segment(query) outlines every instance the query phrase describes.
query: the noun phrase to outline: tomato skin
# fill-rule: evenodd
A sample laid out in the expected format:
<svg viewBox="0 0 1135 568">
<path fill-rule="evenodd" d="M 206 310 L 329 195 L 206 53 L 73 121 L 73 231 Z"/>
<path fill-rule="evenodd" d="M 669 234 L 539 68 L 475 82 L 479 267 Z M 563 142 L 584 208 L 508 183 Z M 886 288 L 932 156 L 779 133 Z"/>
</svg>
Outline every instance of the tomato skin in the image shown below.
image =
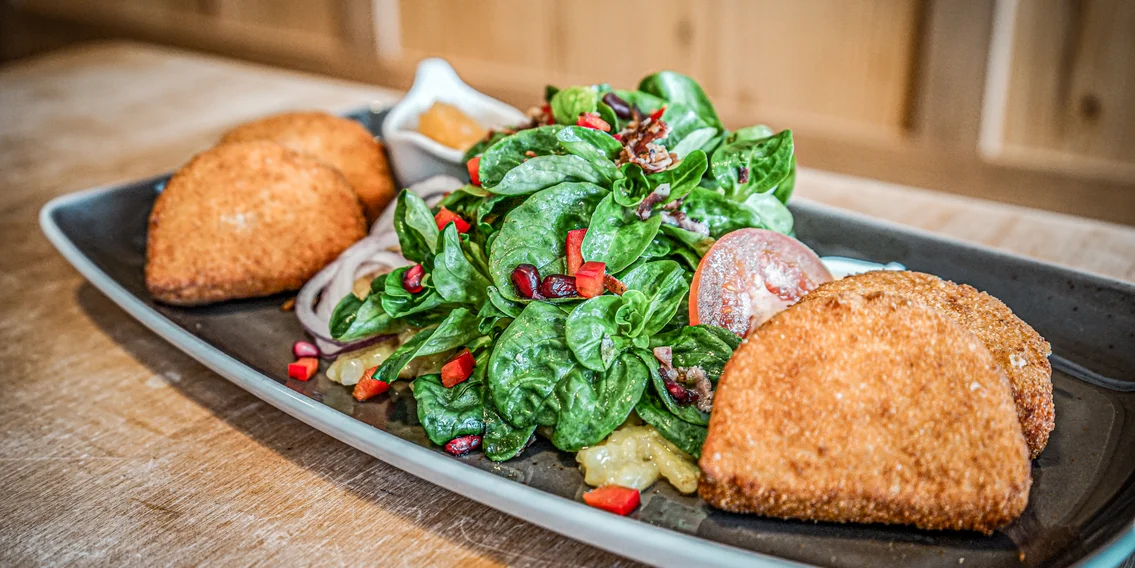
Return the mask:
<svg viewBox="0 0 1135 568">
<path fill-rule="evenodd" d="M 832 277 L 816 254 L 797 240 L 773 231 L 749 228 L 732 232 L 719 239 L 701 260 L 691 285 L 689 309 L 691 325 L 708 324 L 726 328 L 742 336 L 823 283 L 831 281 Z"/>
</svg>

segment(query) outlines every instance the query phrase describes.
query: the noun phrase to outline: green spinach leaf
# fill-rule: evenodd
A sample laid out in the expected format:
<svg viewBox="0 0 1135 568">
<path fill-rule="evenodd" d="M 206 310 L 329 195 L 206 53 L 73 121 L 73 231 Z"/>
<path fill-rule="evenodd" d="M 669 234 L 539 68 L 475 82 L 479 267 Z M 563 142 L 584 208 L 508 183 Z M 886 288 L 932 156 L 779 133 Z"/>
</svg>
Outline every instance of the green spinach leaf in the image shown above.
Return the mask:
<svg viewBox="0 0 1135 568">
<path fill-rule="evenodd" d="M 469 260 L 464 253 L 460 236 L 455 225 L 450 222 L 443 232 L 441 241 L 432 272 L 432 284 L 446 302 L 479 305 L 486 300 L 486 289 L 491 283 Z"/>
<path fill-rule="evenodd" d="M 483 379 L 475 376 L 448 389 L 441 383 L 440 375 L 433 374 L 416 378 L 413 382 L 413 394 L 416 401 L 418 418 L 429 438 L 434 444 L 443 445 L 457 437 L 467 435 L 480 435 L 485 429 L 483 399 L 484 384 Z"/>
<path fill-rule="evenodd" d="M 490 189 L 499 184 L 507 172 L 518 166 L 531 157 L 528 152 L 538 156 L 557 154 L 561 149 L 555 134 L 563 127 L 559 125 L 550 125 L 520 131 L 497 141 L 484 152 L 479 163 L 479 178 L 483 188 Z"/>
<path fill-rule="evenodd" d="M 794 168 L 794 148 L 791 130 L 786 130 L 770 137 L 754 140 L 742 140 L 729 144 L 723 144 L 713 154 L 710 167 L 711 173 L 729 198 L 738 201 L 742 201 L 752 194 L 773 190 L 788 177 Z M 747 168 L 747 173 L 742 175 L 742 168 Z"/>
<path fill-rule="evenodd" d="M 567 344 L 579 362 L 588 368 L 598 372 L 605 372 L 614 361 L 616 356 L 630 345 L 629 341 L 621 335 L 615 320 L 616 312 L 623 304 L 622 298 L 614 295 L 602 295 L 588 300 L 577 306 L 567 318 L 565 326 L 565 336 Z"/>
<path fill-rule="evenodd" d="M 543 190 L 531 196 L 507 215 L 489 250 L 489 263 L 492 281 L 504 298 L 514 301 L 524 300 L 516 294 L 510 275 L 517 265 L 524 263 L 535 265 L 542 275 L 550 274 L 552 269 L 562 272 L 566 234 L 570 230 L 586 227 L 597 204 L 607 194 L 607 190 L 594 184 L 568 182 Z"/>
<path fill-rule="evenodd" d="M 661 216 L 655 215 L 645 221 L 640 220 L 635 211 L 618 204 L 610 193 L 596 207 L 582 245 L 583 256 L 587 261 L 606 262 L 608 273 L 616 273 L 635 261 L 650 244 L 661 224 Z"/>
<path fill-rule="evenodd" d="M 662 71 L 643 78 L 638 87 L 639 91 L 649 93 L 667 101 L 671 104 L 681 104 L 694 110 L 708 125 L 723 130 L 722 124 L 708 98 L 700 86 L 691 78 L 681 74 L 670 71 Z"/>
<path fill-rule="evenodd" d="M 440 353 L 466 345 L 480 336 L 477 316 L 463 308 L 456 308 L 435 328 L 423 330 L 395 350 L 376 370 L 374 379 L 392 383 L 405 366 L 415 358 Z"/>
<path fill-rule="evenodd" d="M 574 86 L 559 91 L 552 96 L 550 103 L 553 114 L 557 123 L 564 125 L 574 125 L 580 114 L 596 112 L 599 99 L 598 91 L 592 86 Z"/>
<path fill-rule="evenodd" d="M 647 392 L 639 401 L 635 408 L 636 413 L 643 421 L 652 426 L 666 439 L 675 444 L 678 448 L 696 458 L 700 458 L 701 452 L 707 433 L 707 428 L 681 420 L 667 410 L 653 393 Z"/>
<path fill-rule="evenodd" d="M 558 417 L 552 439 L 553 444 L 559 449 L 573 452 L 600 442 L 625 420 L 642 396 L 648 380 L 649 370 L 640 357 L 630 353 L 623 353 L 606 372 L 592 379 L 581 373 L 568 374 L 556 387 L 555 395 L 559 402 Z"/>
<path fill-rule="evenodd" d="M 433 255 L 436 250 L 439 233 L 433 214 L 430 209 L 420 197 L 408 189 L 404 189 L 399 195 L 396 203 L 393 224 L 399 240 L 403 256 L 411 261 L 419 263 L 427 262 Z"/>
<path fill-rule="evenodd" d="M 531 158 L 510 170 L 504 175 L 499 184 L 491 188 L 492 192 L 501 195 L 522 195 L 532 193 L 565 182 L 587 182 L 607 185 L 612 179 L 589 160 L 571 154 L 565 155 L 550 155 Z M 613 163 L 605 161 L 610 167 L 610 172 L 616 172 Z"/>
<path fill-rule="evenodd" d="M 669 260 L 647 262 L 631 270 L 622 276 L 622 282 L 628 286 L 628 292 L 639 291 L 646 297 L 646 309 L 641 313 L 643 320 L 641 332 L 637 335 L 652 336 L 660 331 L 674 316 L 683 299 L 689 291 L 689 286 L 684 277 L 685 270 L 676 262 Z"/>
</svg>

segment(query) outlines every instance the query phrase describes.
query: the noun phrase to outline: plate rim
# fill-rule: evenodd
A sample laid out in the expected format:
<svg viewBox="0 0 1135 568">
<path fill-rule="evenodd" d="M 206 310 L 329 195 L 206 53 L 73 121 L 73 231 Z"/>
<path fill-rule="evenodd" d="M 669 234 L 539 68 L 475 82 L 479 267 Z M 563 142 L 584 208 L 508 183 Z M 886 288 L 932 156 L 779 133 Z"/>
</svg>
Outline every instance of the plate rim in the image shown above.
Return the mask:
<svg viewBox="0 0 1135 568">
<path fill-rule="evenodd" d="M 298 420 L 381 461 L 459 495 L 548 530 L 632 560 L 662 566 L 716 565 L 769 567 L 804 566 L 808 564 L 737 547 L 600 511 L 591 507 L 473 467 L 403 439 L 354 418 L 292 390 L 230 356 L 160 314 L 105 273 L 68 238 L 54 218 L 55 211 L 85 200 L 120 191 L 132 185 L 157 182 L 172 175 L 168 172 L 129 181 L 117 182 L 56 196 L 43 205 L 39 213 L 40 228 L 51 244 L 80 274 L 121 309 L 158 336 L 222 377 Z M 840 208 L 799 197 L 795 206 L 847 217 L 894 231 L 910 233 L 959 246 L 1096 279 L 1135 294 L 1135 284 L 1106 275 L 1073 268 Z M 1135 520 L 1077 562 L 1073 566 L 1096 568 L 1117 566 L 1135 551 Z"/>
</svg>

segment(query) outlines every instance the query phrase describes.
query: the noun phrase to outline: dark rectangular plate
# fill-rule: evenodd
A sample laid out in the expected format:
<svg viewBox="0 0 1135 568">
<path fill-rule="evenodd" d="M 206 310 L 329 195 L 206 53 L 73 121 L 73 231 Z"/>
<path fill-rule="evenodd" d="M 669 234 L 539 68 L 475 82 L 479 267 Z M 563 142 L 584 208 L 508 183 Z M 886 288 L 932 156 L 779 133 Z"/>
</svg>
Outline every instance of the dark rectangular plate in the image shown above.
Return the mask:
<svg viewBox="0 0 1135 568">
<path fill-rule="evenodd" d="M 957 566 L 962 557 L 968 566 L 1061 566 L 1077 563 L 1108 566 L 1121 562 L 1135 545 L 1135 286 L 937 237 L 806 202 L 794 202 L 798 237 L 819 253 L 901 264 L 982 289 L 1001 299 L 1052 343 L 1056 428 L 1043 454 L 1035 462 L 1029 507 L 1018 521 L 989 537 L 969 532 L 931 532 L 902 527 L 783 521 L 721 512 L 660 482 L 644 493 L 644 504 L 629 521 L 575 505 L 585 487 L 573 457 L 540 440 L 517 459 L 498 465 L 477 454 L 457 461 L 430 444 L 417 422 L 413 398 L 403 382 L 380 400 L 357 404 L 347 389 L 320 377 L 307 383 L 286 379 L 285 368 L 291 360 L 290 345 L 304 335 L 293 314 L 281 311 L 282 296 L 187 309 L 156 304 L 148 297 L 143 280 L 147 219 L 154 199 L 168 175 L 81 195 L 64 197 L 45 207 L 42 220 L 46 233 L 75 266 L 128 312 L 177 345 L 250 391 L 318 428 L 417 475 L 522 518 L 635 559 L 661 564 L 776 564 L 779 559 L 833 566 L 886 565 Z M 378 135 L 382 113 L 363 112 L 352 115 Z M 347 422 L 327 408 L 355 419 Z"/>
</svg>

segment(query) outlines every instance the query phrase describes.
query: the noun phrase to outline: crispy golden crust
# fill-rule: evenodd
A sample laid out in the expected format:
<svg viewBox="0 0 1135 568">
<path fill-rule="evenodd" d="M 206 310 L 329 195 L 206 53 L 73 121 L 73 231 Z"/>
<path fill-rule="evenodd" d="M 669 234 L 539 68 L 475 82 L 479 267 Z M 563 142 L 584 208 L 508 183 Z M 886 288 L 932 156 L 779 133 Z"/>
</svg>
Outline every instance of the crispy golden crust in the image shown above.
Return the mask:
<svg viewBox="0 0 1135 568">
<path fill-rule="evenodd" d="M 291 112 L 270 116 L 240 125 L 226 133 L 220 143 L 226 143 L 256 140 L 270 140 L 328 163 L 342 172 L 363 203 L 368 223 L 372 223 L 393 198 L 397 191 L 382 145 L 358 122 L 321 112 Z"/>
<path fill-rule="evenodd" d="M 174 304 L 195 305 L 230 299 L 262 296 L 297 288 L 367 232 L 359 201 L 342 175 L 331 167 L 272 142 L 258 141 L 217 146 L 198 155 L 176 172 L 158 198 L 150 215 L 145 273 L 146 285 L 156 300 Z"/>
<path fill-rule="evenodd" d="M 863 293 L 883 291 L 910 297 L 940 310 L 977 336 L 989 350 L 1010 381 L 1019 420 L 1029 446 L 1031 458 L 1036 458 L 1044 449 L 1055 423 L 1050 364 L 1047 357 L 1052 352 L 1048 342 L 999 300 L 968 285 L 959 285 L 928 274 L 909 271 L 875 271 L 846 278 L 823 285 L 805 297 L 803 301 L 829 297 L 848 291 Z"/>
<path fill-rule="evenodd" d="M 719 383 L 701 460 L 700 496 L 712 505 L 730 511 L 818 521 L 912 524 L 925 529 L 971 529 L 987 533 L 1016 519 L 1026 506 L 1032 477 L 1027 447 L 1019 427 L 1008 382 L 981 341 L 958 324 L 927 306 L 893 294 L 849 294 L 793 305 L 750 334 L 729 361 Z"/>
</svg>

